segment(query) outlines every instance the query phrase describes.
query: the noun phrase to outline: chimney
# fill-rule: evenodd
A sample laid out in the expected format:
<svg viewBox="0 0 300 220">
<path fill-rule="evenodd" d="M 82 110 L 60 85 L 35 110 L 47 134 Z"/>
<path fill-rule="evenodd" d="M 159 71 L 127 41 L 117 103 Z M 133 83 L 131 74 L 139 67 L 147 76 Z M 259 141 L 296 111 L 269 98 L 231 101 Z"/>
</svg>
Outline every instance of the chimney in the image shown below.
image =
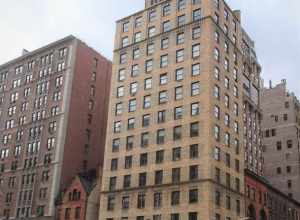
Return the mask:
<svg viewBox="0 0 300 220">
<path fill-rule="evenodd" d="M 237 18 L 240 24 L 241 22 L 241 11 L 239 10 L 234 10 L 233 12 L 234 14 Z"/>
</svg>

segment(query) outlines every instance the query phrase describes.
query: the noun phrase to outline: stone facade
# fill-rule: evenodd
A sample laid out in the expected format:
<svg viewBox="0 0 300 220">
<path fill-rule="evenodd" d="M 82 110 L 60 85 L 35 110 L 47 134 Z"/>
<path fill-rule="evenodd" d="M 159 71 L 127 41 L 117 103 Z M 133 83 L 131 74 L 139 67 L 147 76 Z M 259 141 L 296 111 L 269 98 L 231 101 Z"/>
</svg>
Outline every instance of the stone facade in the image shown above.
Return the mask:
<svg viewBox="0 0 300 220">
<path fill-rule="evenodd" d="M 118 21 L 115 42 L 112 84 L 110 98 L 107 134 L 100 207 L 100 220 L 133 219 L 139 220 L 148 219 L 158 220 L 165 219 L 180 220 L 213 219 L 237 219 L 246 215 L 243 201 L 244 189 L 244 174 L 245 162 L 243 106 L 245 102 L 252 102 L 248 112 L 258 109 L 260 81 L 260 67 L 256 59 L 254 44 L 242 28 L 240 21 L 240 12 L 231 10 L 223 0 L 179 1 L 147 1 L 145 9 Z M 261 147 L 259 143 L 259 126 L 258 115 L 249 124 L 257 134 L 256 152 L 252 151 L 257 160 L 254 171 L 260 174 Z"/>
<path fill-rule="evenodd" d="M 265 88 L 262 93 L 262 101 L 263 119 L 262 123 L 264 136 L 263 140 L 265 161 L 264 172 L 266 177 L 275 187 L 279 189 L 287 195 L 299 201 L 300 201 L 300 163 L 299 140 L 300 119 L 299 115 L 300 111 L 300 105 L 295 95 L 287 91 L 285 79 L 282 82 L 274 87 Z"/>
<path fill-rule="evenodd" d="M 78 172 L 96 169 L 102 164 L 104 147 L 108 106 L 108 97 L 111 73 L 111 63 L 94 50 L 73 36 L 70 36 L 31 52 L 26 53 L 18 58 L 0 66 L 0 158 L 0 188 L 6 200 L 0 204 L 0 218 L 4 219 L 44 217 L 54 218 L 55 206 L 54 202 L 60 191 L 64 189 Z"/>
</svg>

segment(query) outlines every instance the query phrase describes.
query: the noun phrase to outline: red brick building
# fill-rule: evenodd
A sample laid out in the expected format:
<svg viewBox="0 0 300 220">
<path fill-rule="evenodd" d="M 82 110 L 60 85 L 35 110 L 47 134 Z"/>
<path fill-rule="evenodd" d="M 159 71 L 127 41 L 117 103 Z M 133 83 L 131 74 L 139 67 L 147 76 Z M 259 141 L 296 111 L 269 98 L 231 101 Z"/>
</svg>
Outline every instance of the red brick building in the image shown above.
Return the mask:
<svg viewBox="0 0 300 220">
<path fill-rule="evenodd" d="M 289 197 L 278 189 L 275 188 L 265 179 L 246 169 L 245 174 L 245 198 L 246 216 L 252 220 L 300 220 L 300 203 L 293 199 Z"/>
<path fill-rule="evenodd" d="M 61 198 L 58 202 L 57 210 L 58 212 L 57 216 L 57 220 L 94 220 L 98 219 L 100 188 L 99 190 L 100 183 L 100 179 L 92 178 L 88 176 L 81 175 L 77 175 L 72 181 L 71 183 L 63 193 Z"/>
<path fill-rule="evenodd" d="M 55 211 L 55 200 L 60 192 L 66 188 L 76 174 L 93 170 L 97 171 L 103 160 L 111 74 L 111 62 L 81 41 L 73 36 L 70 36 L 33 51 L 24 53 L 22 56 L 0 66 L 0 188 L 4 195 L 4 202 L 0 204 L 0 219 L 14 219 L 23 218 L 28 219 L 41 217 L 50 219 L 54 219 Z"/>
<path fill-rule="evenodd" d="M 246 215 L 254 220 L 254 219 L 261 220 L 269 220 L 268 213 L 267 201 L 268 189 L 266 183 L 265 184 L 264 179 L 249 171 L 246 171 L 245 180 L 245 199 Z"/>
</svg>

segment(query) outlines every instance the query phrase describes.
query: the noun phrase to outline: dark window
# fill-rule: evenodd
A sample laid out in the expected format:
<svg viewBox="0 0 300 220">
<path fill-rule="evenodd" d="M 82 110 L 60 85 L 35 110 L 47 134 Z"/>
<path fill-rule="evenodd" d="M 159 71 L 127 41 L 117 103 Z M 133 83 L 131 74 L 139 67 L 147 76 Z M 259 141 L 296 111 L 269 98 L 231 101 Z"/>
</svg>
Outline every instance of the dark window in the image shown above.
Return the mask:
<svg viewBox="0 0 300 220">
<path fill-rule="evenodd" d="M 148 161 L 148 154 L 146 153 L 144 153 L 140 155 L 140 166 L 146 166 Z"/>
<path fill-rule="evenodd" d="M 164 160 L 164 151 L 162 150 L 158 151 L 156 153 L 156 163 L 159 164 L 163 162 Z"/>
<path fill-rule="evenodd" d="M 196 165 L 192 165 L 194 166 L 190 166 L 189 171 L 189 176 L 190 180 L 194 180 L 198 179 L 198 166 Z"/>
<path fill-rule="evenodd" d="M 124 165 L 125 169 L 130 169 L 132 166 L 132 156 L 126 156 L 125 159 L 125 167 Z"/>
<path fill-rule="evenodd" d="M 145 194 L 140 194 L 138 195 L 137 208 L 142 209 L 140 208 L 145 208 Z"/>
<path fill-rule="evenodd" d="M 193 122 L 195 123 L 191 123 L 190 126 L 190 137 L 194 137 L 199 136 L 199 123 L 197 122 Z"/>
<path fill-rule="evenodd" d="M 145 186 L 146 186 L 146 185 L 147 181 L 146 183 L 147 179 L 147 174 L 145 173 L 140 173 L 139 176 L 139 185 L 140 187 Z"/>
<path fill-rule="evenodd" d="M 191 189 L 193 190 L 189 190 L 189 203 L 197 203 L 198 201 L 198 189 Z"/>
<path fill-rule="evenodd" d="M 161 192 L 157 192 L 155 193 L 154 194 L 154 208 L 160 208 L 162 204 L 162 193 Z"/>
<path fill-rule="evenodd" d="M 180 181 L 180 168 L 173 168 L 172 171 L 172 182 L 175 183 L 179 183 Z"/>
<path fill-rule="evenodd" d="M 163 170 L 158 170 L 160 171 L 155 171 L 155 184 L 158 185 L 163 183 Z"/>
<path fill-rule="evenodd" d="M 125 188 L 129 188 L 131 184 L 131 175 L 125 175 L 124 178 L 123 187 Z"/>
<path fill-rule="evenodd" d="M 197 220 L 198 218 L 197 219 L 198 215 L 197 212 L 191 212 L 190 211 L 188 220 Z"/>
<path fill-rule="evenodd" d="M 180 202 L 180 191 L 173 191 L 171 195 L 171 205 L 178 205 Z"/>
<path fill-rule="evenodd" d="M 181 147 L 176 147 L 178 148 L 173 148 L 172 159 L 173 161 L 177 161 L 181 159 Z"/>
</svg>

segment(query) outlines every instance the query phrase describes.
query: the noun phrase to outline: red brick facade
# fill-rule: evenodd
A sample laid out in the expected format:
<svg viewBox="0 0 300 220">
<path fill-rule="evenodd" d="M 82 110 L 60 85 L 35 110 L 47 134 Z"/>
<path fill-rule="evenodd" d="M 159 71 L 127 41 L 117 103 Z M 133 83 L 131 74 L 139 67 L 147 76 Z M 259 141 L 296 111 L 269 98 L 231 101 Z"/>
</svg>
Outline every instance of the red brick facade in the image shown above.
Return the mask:
<svg viewBox="0 0 300 220">
<path fill-rule="evenodd" d="M 80 179 L 80 177 L 76 176 L 73 180 L 70 186 L 68 187 L 63 196 L 61 203 L 58 208 L 58 220 L 68 220 L 66 219 L 73 220 L 85 220 L 86 206 L 88 195 Z"/>
</svg>

